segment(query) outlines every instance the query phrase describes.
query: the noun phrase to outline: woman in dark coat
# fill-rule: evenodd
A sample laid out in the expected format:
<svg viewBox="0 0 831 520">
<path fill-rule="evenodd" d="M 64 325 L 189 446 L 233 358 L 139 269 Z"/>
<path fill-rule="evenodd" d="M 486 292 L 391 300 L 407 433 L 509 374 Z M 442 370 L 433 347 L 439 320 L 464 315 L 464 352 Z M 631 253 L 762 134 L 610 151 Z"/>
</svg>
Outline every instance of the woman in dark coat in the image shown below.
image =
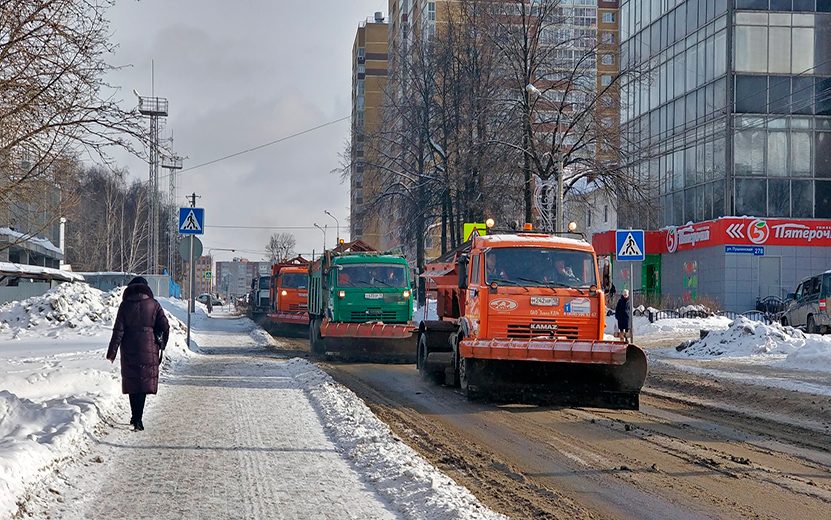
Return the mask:
<svg viewBox="0 0 831 520">
<path fill-rule="evenodd" d="M 630 329 L 629 302 L 629 291 L 625 288 L 621 294 L 621 298 L 618 300 L 615 311 L 615 315 L 618 325 L 618 329 L 622 334 L 623 338 L 628 338 L 628 333 Z"/>
<path fill-rule="evenodd" d="M 146 395 L 157 393 L 160 358 L 160 351 L 164 349 L 169 337 L 169 324 L 163 310 L 143 277 L 135 277 L 128 285 L 124 292 L 122 302 L 119 307 L 106 359 L 114 362 L 119 346 L 121 350 L 122 393 L 129 394 L 132 414 L 130 423 L 137 430 L 143 430 L 142 418 Z M 158 335 L 162 336 L 159 344 L 156 339 Z"/>
</svg>

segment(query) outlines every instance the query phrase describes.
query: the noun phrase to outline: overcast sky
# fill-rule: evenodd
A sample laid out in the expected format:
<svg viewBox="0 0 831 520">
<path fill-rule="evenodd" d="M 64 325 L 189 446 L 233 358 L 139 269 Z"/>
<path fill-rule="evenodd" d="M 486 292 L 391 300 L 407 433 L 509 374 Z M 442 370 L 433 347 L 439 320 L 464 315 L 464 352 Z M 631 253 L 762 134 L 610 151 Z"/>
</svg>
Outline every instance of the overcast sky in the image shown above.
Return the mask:
<svg viewBox="0 0 831 520">
<path fill-rule="evenodd" d="M 349 119 L 240 156 L 191 170 L 187 169 L 351 115 L 351 51 L 358 23 L 380 10 L 386 15 L 387 0 L 319 0 L 314 2 L 282 0 L 119 0 L 108 12 L 114 41 L 119 47 L 110 64 L 131 66 L 111 77 L 127 109 L 138 104 L 131 91 L 168 98 L 169 111 L 162 137 L 173 135 L 175 152 L 186 157 L 179 184 L 180 206 L 186 206 L 184 195 L 197 192 L 197 206 L 205 208 L 206 232 L 201 238 L 207 255 L 209 248 L 238 249 L 237 253 L 213 250 L 214 260 L 230 260 L 233 255 L 260 261 L 270 234 L 285 231 L 295 234 L 299 253 L 321 252 L 324 234 L 319 229 L 230 229 L 211 226 L 327 226 L 327 247 L 335 243 L 335 220 L 324 213 L 326 209 L 340 221 L 342 238 L 348 238 L 349 184 L 330 171 L 338 166 L 349 132 Z M 150 168 L 140 160 L 118 156 L 119 163 L 128 167 L 131 177 L 147 181 Z M 168 185 L 165 169 L 160 171 L 160 185 L 166 193 Z M 151 60 L 154 64 L 155 81 L 151 83 Z"/>
</svg>

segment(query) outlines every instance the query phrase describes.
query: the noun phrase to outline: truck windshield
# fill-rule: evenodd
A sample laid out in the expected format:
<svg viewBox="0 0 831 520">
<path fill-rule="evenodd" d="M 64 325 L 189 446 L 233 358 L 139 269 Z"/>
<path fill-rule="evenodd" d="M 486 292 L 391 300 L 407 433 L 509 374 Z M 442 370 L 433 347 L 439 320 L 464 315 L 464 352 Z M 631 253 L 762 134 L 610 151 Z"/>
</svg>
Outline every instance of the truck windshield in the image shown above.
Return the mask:
<svg viewBox="0 0 831 520">
<path fill-rule="evenodd" d="M 588 287 L 596 284 L 596 274 L 593 254 L 587 252 L 561 249 L 516 247 L 518 248 L 493 248 L 485 254 L 486 282 L 514 282 L 511 284 L 563 287 Z"/>
<path fill-rule="evenodd" d="M 408 285 L 406 275 L 405 266 L 397 264 L 396 265 L 384 264 L 347 264 L 338 266 L 337 275 L 337 285 L 341 287 L 360 287 L 364 288 L 373 287 L 405 287 Z"/>
<path fill-rule="evenodd" d="M 264 290 L 268 290 L 269 288 L 270 281 L 270 277 L 260 277 L 259 280 L 259 289 Z"/>
<path fill-rule="evenodd" d="M 285 273 L 280 275 L 281 283 L 281 287 L 285 289 L 287 288 L 298 289 L 305 289 L 307 286 L 307 281 L 308 277 L 306 273 Z"/>
</svg>

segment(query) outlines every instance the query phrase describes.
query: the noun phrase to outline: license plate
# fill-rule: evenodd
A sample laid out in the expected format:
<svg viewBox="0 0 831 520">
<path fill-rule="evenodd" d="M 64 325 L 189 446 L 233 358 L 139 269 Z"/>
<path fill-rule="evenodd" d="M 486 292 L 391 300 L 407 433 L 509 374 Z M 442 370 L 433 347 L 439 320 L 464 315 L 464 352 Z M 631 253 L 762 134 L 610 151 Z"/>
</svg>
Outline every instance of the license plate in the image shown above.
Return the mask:
<svg viewBox="0 0 831 520">
<path fill-rule="evenodd" d="M 381 293 L 365 293 L 365 299 L 372 300 L 376 300 L 383 299 L 383 294 Z"/>
<path fill-rule="evenodd" d="M 546 297 L 532 296 L 530 301 L 531 305 L 538 306 L 559 306 L 559 297 Z"/>
</svg>

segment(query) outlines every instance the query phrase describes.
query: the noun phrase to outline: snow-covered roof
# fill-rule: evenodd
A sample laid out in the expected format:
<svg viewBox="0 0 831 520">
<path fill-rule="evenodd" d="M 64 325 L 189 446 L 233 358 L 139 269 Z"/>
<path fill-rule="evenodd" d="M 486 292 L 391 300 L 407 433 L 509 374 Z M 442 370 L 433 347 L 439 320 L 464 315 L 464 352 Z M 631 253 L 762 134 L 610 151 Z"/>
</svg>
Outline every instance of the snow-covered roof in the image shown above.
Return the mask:
<svg viewBox="0 0 831 520">
<path fill-rule="evenodd" d="M 32 236 L 28 234 L 19 232 L 6 227 L 0 227 L 0 237 L 5 236 L 10 237 L 16 241 L 22 239 L 21 242 L 35 245 L 56 253 L 62 256 L 63 252 L 60 248 L 54 245 L 49 239 Z"/>
<path fill-rule="evenodd" d="M 7 262 L 0 262 L 0 276 L 7 276 L 23 278 L 30 278 L 56 280 L 71 282 L 82 282 L 86 279 L 80 274 L 47 267 Z"/>
</svg>

